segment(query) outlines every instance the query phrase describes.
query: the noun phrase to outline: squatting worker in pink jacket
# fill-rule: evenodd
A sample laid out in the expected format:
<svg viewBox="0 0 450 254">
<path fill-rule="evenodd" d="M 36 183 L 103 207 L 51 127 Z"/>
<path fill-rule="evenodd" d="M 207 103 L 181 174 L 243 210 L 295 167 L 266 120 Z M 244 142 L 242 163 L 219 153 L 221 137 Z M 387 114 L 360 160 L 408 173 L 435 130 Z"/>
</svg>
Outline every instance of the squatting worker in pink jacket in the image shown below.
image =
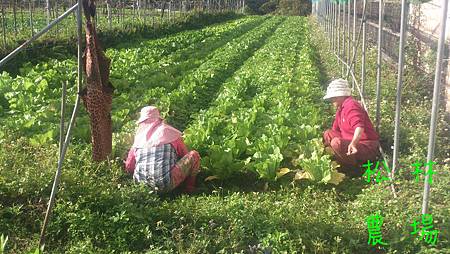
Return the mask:
<svg viewBox="0 0 450 254">
<path fill-rule="evenodd" d="M 367 113 L 361 105 L 356 100 L 351 97 L 351 90 L 346 80 L 342 79 L 338 79 L 331 82 L 323 99 L 331 101 L 336 109 L 336 115 L 331 129 L 326 130 L 323 135 L 325 145 L 329 151 L 331 150 L 337 161 L 340 164 L 343 171 L 352 175 L 362 175 L 361 165 L 367 162 L 368 160 L 375 161 L 379 153 L 379 136 L 374 129 Z"/>
<path fill-rule="evenodd" d="M 188 151 L 182 139 L 181 132 L 163 121 L 157 108 L 152 106 L 145 106 L 140 113 L 140 117 L 137 122 L 138 126 L 132 147 L 129 152 L 125 165 L 126 171 L 132 174 L 135 181 L 142 182 L 146 184 L 159 193 L 166 193 L 171 191 L 185 181 L 184 191 L 191 194 L 194 190 L 196 176 L 199 171 L 200 156 L 197 151 Z"/>
</svg>

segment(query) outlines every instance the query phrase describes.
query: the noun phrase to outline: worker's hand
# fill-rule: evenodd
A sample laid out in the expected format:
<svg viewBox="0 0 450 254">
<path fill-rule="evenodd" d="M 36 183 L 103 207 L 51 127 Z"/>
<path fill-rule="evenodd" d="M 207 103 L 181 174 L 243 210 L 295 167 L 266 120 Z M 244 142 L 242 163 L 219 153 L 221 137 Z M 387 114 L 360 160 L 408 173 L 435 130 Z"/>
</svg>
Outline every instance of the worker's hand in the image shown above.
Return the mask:
<svg viewBox="0 0 450 254">
<path fill-rule="evenodd" d="M 356 145 L 352 142 L 351 142 L 348 147 L 347 155 L 351 155 L 357 153 L 358 149 L 357 151 Z"/>
</svg>

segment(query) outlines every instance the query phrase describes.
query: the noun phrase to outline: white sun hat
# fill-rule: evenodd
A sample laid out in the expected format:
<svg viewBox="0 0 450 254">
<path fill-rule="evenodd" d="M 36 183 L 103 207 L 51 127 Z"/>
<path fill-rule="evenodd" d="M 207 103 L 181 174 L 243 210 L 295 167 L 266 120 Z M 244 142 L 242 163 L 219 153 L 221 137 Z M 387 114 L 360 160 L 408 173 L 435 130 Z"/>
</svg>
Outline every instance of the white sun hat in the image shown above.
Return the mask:
<svg viewBox="0 0 450 254">
<path fill-rule="evenodd" d="M 328 85 L 326 95 L 322 98 L 326 100 L 331 98 L 343 96 L 351 96 L 351 90 L 347 81 L 343 79 L 335 79 Z"/>
</svg>

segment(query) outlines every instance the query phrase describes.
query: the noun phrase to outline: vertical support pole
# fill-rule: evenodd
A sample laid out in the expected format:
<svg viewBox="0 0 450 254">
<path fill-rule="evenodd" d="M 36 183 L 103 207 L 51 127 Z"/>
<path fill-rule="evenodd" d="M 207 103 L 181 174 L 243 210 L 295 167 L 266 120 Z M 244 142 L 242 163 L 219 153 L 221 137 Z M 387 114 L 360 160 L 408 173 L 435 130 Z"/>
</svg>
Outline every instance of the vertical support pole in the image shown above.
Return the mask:
<svg viewBox="0 0 450 254">
<path fill-rule="evenodd" d="M 327 0 L 323 0 L 322 3 L 323 1 L 322 5 L 323 3 L 323 16 L 324 22 L 323 27 L 326 34 L 328 32 L 327 21 L 326 17 L 327 13 Z"/>
<path fill-rule="evenodd" d="M 328 0 L 326 1 L 327 9 L 326 17 L 327 21 L 327 33 L 329 40 L 329 46 L 331 50 L 331 24 L 330 20 L 331 22 L 330 15 L 330 1 Z"/>
<path fill-rule="evenodd" d="M 401 98 L 402 89 L 403 83 L 404 57 L 406 43 L 407 31 L 407 22 L 408 18 L 409 6 L 407 0 L 402 0 L 401 23 L 400 38 L 399 49 L 398 70 L 398 74 L 396 94 L 395 122 L 394 139 L 393 166 L 392 167 L 391 178 L 394 178 L 394 173 L 397 167 L 398 160 L 399 146 L 400 122 Z"/>
<path fill-rule="evenodd" d="M 331 28 L 330 35 L 330 47 L 332 53 L 334 50 L 334 5 L 332 1 L 330 1 L 330 30 Z"/>
<path fill-rule="evenodd" d="M 115 2 L 114 7 L 115 7 L 114 10 L 115 16 L 117 20 L 117 23 L 119 26 L 120 22 L 120 2 Z"/>
<path fill-rule="evenodd" d="M 66 100 L 66 89 L 68 81 L 64 81 L 63 83 L 62 81 L 62 91 L 61 102 L 60 129 L 59 149 L 59 157 L 63 156 L 62 155 L 62 151 L 65 133 L 64 134 L 65 131 L 64 120 Z"/>
<path fill-rule="evenodd" d="M 47 26 L 50 22 L 50 0 L 46 0 L 46 12 Z"/>
<path fill-rule="evenodd" d="M 317 1 L 316 5 L 317 5 L 316 9 L 317 13 L 317 16 L 320 22 L 321 12 L 321 8 L 320 10 L 321 6 L 321 5 L 320 1 Z"/>
<path fill-rule="evenodd" d="M 317 20 L 319 24 L 320 25 L 321 25 L 320 14 L 320 5 L 321 7 L 320 2 L 315 3 L 317 4 L 317 12 L 316 14 Z"/>
<path fill-rule="evenodd" d="M 321 24 L 321 8 L 320 10 L 321 6 L 321 4 L 319 1 L 317 4 L 317 19 L 319 23 L 320 26 Z"/>
<path fill-rule="evenodd" d="M 320 23 L 320 11 L 319 10 L 320 4 L 318 1 L 316 4 L 316 17 L 318 22 Z"/>
<path fill-rule="evenodd" d="M 331 0 L 329 0 L 327 1 L 328 9 L 327 15 L 328 25 L 328 29 L 329 45 L 331 51 L 332 49 L 332 5 Z"/>
<path fill-rule="evenodd" d="M 338 2 L 338 7 L 337 24 L 338 29 L 337 34 L 337 56 L 340 57 L 341 47 L 341 17 L 340 19 L 341 13 L 341 4 L 342 3 Z M 339 60 L 338 63 L 340 63 Z"/>
<path fill-rule="evenodd" d="M 334 53 L 337 53 L 338 41 L 338 19 L 339 21 L 338 14 L 338 7 L 339 7 L 337 3 L 334 3 L 334 9 L 335 7 L 334 13 L 335 11 L 334 24 L 335 28 L 334 33 Z"/>
<path fill-rule="evenodd" d="M 13 14 L 14 30 L 17 35 L 18 30 L 17 29 L 17 0 L 14 0 L 13 5 Z"/>
<path fill-rule="evenodd" d="M 357 11 L 356 13 L 357 5 L 357 0 L 353 0 L 353 27 L 352 36 L 353 34 L 352 43 L 352 57 L 355 53 L 356 55 L 356 21 Z M 353 67 L 351 69 L 352 72 L 354 72 L 355 67 L 353 66 L 356 66 L 356 63 L 350 65 Z M 354 88 L 355 83 L 353 79 L 352 80 L 352 88 Z M 359 37 L 358 40 L 359 42 Z M 356 79 L 356 74 L 355 77 Z"/>
<path fill-rule="evenodd" d="M 381 119 L 381 74 L 382 68 L 381 70 L 382 62 L 382 49 L 383 33 L 384 11 L 384 2 L 383 0 L 379 0 L 379 15 L 378 30 L 377 53 L 377 68 L 376 95 L 376 131 L 379 132 Z"/>
<path fill-rule="evenodd" d="M 343 76 L 345 72 L 345 65 L 343 62 L 345 61 L 346 47 L 346 25 L 345 27 L 346 19 L 346 6 L 344 2 L 343 5 L 343 14 L 342 21 L 343 29 L 342 40 L 343 48 L 341 56 L 342 61 L 341 66 L 341 76 Z"/>
<path fill-rule="evenodd" d="M 139 0 L 137 0 L 137 7 L 138 19 L 141 20 L 141 1 Z"/>
<path fill-rule="evenodd" d="M 143 9 L 143 21 L 144 25 L 146 25 L 147 15 L 147 11 L 148 5 L 147 0 L 144 0 Z"/>
<path fill-rule="evenodd" d="M 20 13 L 21 17 L 21 24 L 20 28 L 21 32 L 23 30 L 24 22 L 24 17 L 23 12 L 25 8 L 25 2 L 22 6 L 19 4 Z"/>
<path fill-rule="evenodd" d="M 112 30 L 112 23 L 111 8 L 111 0 L 107 0 L 106 3 L 107 10 L 108 20 L 109 29 Z"/>
<path fill-rule="evenodd" d="M 9 8 L 11 6 L 6 6 L 6 8 L 4 6 L 2 7 L 6 9 L 5 11 L 4 19 L 5 21 L 5 27 L 8 28 L 9 14 L 8 16 Z M 8 4 L 10 0 L 9 0 L 4 4 Z"/>
<path fill-rule="evenodd" d="M 347 64 L 347 74 L 349 71 L 350 66 L 351 62 L 351 47 L 352 49 L 351 40 L 351 28 L 350 30 L 351 24 L 351 15 L 350 17 L 351 11 L 351 0 L 348 0 L 347 5 L 347 44 L 348 48 L 347 49 L 347 56 L 346 60 Z"/>
<path fill-rule="evenodd" d="M 136 22 L 137 18 L 137 0 L 132 0 L 132 21 L 133 23 Z"/>
<path fill-rule="evenodd" d="M 168 8 L 168 13 L 167 18 L 168 16 L 168 22 L 170 22 L 171 18 L 171 3 L 172 3 L 170 0 Z"/>
<path fill-rule="evenodd" d="M 362 18 L 362 43 L 361 69 L 361 92 L 364 98 L 365 94 L 365 89 L 366 69 L 366 16 L 364 12 L 361 18 Z M 366 6 L 367 2 L 367 0 L 363 0 L 363 6 Z"/>
<path fill-rule="evenodd" d="M 120 2 L 121 8 L 120 7 L 121 13 L 121 19 L 122 27 L 124 27 L 124 1 L 121 0 Z"/>
<path fill-rule="evenodd" d="M 132 1 L 132 21 L 135 22 L 136 18 L 136 2 L 134 1 Z"/>
<path fill-rule="evenodd" d="M 7 47 L 6 36 L 6 30 L 5 17 L 6 17 L 4 9 L 3 0 L 1 0 L 1 13 L 2 29 L 3 40 L 3 44 L 6 50 Z"/>
<path fill-rule="evenodd" d="M 322 5 L 320 1 L 317 3 L 318 7 L 317 6 L 318 14 L 318 18 L 320 25 L 322 25 L 321 12 Z"/>
<path fill-rule="evenodd" d="M 327 0 L 323 0 L 324 10 L 324 25 L 325 35 L 328 35 L 328 19 L 327 15 L 328 9 L 328 5 L 327 7 L 328 2 Z"/>
<path fill-rule="evenodd" d="M 32 0 L 29 1 L 30 3 L 29 7 L 30 11 L 30 21 L 31 35 L 34 36 L 34 16 L 33 18 L 34 5 Z"/>
<path fill-rule="evenodd" d="M 441 8 L 442 12 L 441 16 L 440 29 L 440 35 L 438 43 L 438 48 L 436 64 L 434 82 L 433 99 L 431 115 L 429 138 L 427 158 L 427 163 L 431 163 L 433 161 L 435 144 L 436 130 L 438 117 L 441 86 L 442 68 L 444 54 L 445 38 L 448 8 L 448 0 L 442 0 Z M 431 167 L 427 165 L 425 173 L 425 179 L 423 197 L 422 210 L 422 214 L 428 213 L 428 209 L 430 186 L 430 176 L 428 173 Z"/>
<path fill-rule="evenodd" d="M 59 16 L 58 11 L 58 5 L 56 0 L 55 3 L 55 8 L 54 6 L 55 18 L 57 18 Z M 59 34 L 59 24 L 56 25 L 55 33 L 56 31 L 56 36 L 54 37 L 58 38 Z"/>
<path fill-rule="evenodd" d="M 321 21 L 322 29 L 324 28 L 324 4 L 322 0 L 320 3 L 320 11 L 321 9 L 320 13 L 321 17 Z"/>
<path fill-rule="evenodd" d="M 334 43 L 334 32 L 335 34 L 334 24 L 335 20 L 334 19 L 334 4 L 332 0 L 330 0 L 329 5 L 330 3 L 330 11 L 329 15 L 330 21 L 330 47 L 331 51 L 333 51 Z"/>
<path fill-rule="evenodd" d="M 321 4 L 319 1 L 317 4 L 317 16 L 319 23 L 320 26 L 322 21 L 321 18 Z"/>
</svg>

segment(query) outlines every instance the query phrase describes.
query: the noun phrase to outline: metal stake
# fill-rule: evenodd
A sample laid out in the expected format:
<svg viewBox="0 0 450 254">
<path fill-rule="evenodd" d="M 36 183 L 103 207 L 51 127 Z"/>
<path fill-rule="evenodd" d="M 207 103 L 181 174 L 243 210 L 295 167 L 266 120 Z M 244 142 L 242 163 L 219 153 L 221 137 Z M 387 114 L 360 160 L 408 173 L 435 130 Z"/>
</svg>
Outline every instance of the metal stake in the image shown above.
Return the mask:
<svg viewBox="0 0 450 254">
<path fill-rule="evenodd" d="M 2 13 L 1 17 L 2 25 L 3 43 L 6 50 L 7 47 L 6 34 L 6 30 L 5 17 L 6 17 L 3 4 L 3 0 L 1 0 L 1 15 Z"/>
<path fill-rule="evenodd" d="M 440 95 L 441 88 L 442 66 L 444 54 L 445 38 L 446 25 L 447 21 L 448 5 L 448 0 L 442 0 L 442 7 L 441 22 L 440 35 L 438 43 L 438 48 L 435 73 L 434 84 L 433 99 L 431 117 L 430 127 L 428 148 L 427 159 L 427 163 L 431 163 L 433 159 L 434 155 L 435 141 L 439 107 Z M 431 166 L 427 165 L 425 173 L 425 177 L 423 197 L 422 210 L 422 214 L 428 213 L 428 205 L 430 189 L 430 176 L 428 173 Z"/>
<path fill-rule="evenodd" d="M 30 19 L 30 25 L 31 31 L 31 35 L 34 36 L 34 29 L 33 25 L 34 27 L 33 20 L 32 5 L 32 1 L 30 0 L 29 3 Z"/>
<path fill-rule="evenodd" d="M 343 42 L 343 50 L 341 54 L 342 55 L 342 59 L 345 60 L 346 46 L 346 28 L 345 24 L 346 18 L 345 20 L 346 12 L 345 4 L 343 4 L 343 15 L 342 19 L 343 31 L 342 38 Z M 341 70 L 341 76 L 344 75 L 345 71 L 345 66 L 343 63 Z"/>
<path fill-rule="evenodd" d="M 366 76 L 365 78 L 366 72 L 365 68 L 366 66 L 366 16 L 364 15 L 362 15 L 362 37 L 362 49 L 361 68 L 361 91 L 363 98 L 365 94 L 365 82 Z M 367 0 L 363 0 L 363 4 L 365 7 L 367 3 Z"/>
<path fill-rule="evenodd" d="M 353 0 L 354 5 L 353 6 L 353 33 L 352 44 L 353 46 L 352 51 L 354 55 L 356 51 L 356 44 L 355 46 L 356 40 L 356 14 L 357 16 L 356 9 L 357 5 L 356 4 L 356 0 Z M 353 88 L 355 84 L 352 80 L 352 88 Z M 354 72 L 354 68 L 352 68 L 353 73 Z"/>
<path fill-rule="evenodd" d="M 402 0 L 401 24 L 400 39 L 399 49 L 398 72 L 397 89 L 396 100 L 395 119 L 394 142 L 393 162 L 392 166 L 391 179 L 393 179 L 395 170 L 397 168 L 398 156 L 399 144 L 400 122 L 401 97 L 403 83 L 404 51 L 407 33 L 407 21 L 408 17 L 409 5 L 406 0 Z"/>
<path fill-rule="evenodd" d="M 376 120 L 375 118 L 376 131 L 379 132 L 379 130 L 381 119 L 381 76 L 382 54 L 383 27 L 384 15 L 384 5 L 383 0 L 379 0 L 379 15 L 378 34 L 377 55 L 377 73 L 376 94 Z"/>
<path fill-rule="evenodd" d="M 59 157 L 63 156 L 62 155 L 62 150 L 64 139 L 65 130 L 64 123 L 65 110 L 66 102 L 66 90 L 68 81 L 64 81 L 66 82 L 62 82 L 62 87 L 61 106 L 61 110 L 60 129 L 59 150 Z"/>
<path fill-rule="evenodd" d="M 342 3 L 338 2 L 338 9 L 337 24 L 338 28 L 337 39 L 337 54 L 339 57 L 341 50 L 341 18 L 340 19 L 341 12 L 341 4 Z"/>
<path fill-rule="evenodd" d="M 348 0 L 347 5 L 347 39 L 348 41 L 347 46 L 348 44 L 347 53 L 347 60 L 348 66 L 350 66 L 351 60 L 351 47 L 352 49 L 350 31 L 351 31 L 350 26 L 351 20 L 350 16 L 351 10 L 351 0 Z M 353 82 L 352 83 L 353 85 Z"/>
</svg>

